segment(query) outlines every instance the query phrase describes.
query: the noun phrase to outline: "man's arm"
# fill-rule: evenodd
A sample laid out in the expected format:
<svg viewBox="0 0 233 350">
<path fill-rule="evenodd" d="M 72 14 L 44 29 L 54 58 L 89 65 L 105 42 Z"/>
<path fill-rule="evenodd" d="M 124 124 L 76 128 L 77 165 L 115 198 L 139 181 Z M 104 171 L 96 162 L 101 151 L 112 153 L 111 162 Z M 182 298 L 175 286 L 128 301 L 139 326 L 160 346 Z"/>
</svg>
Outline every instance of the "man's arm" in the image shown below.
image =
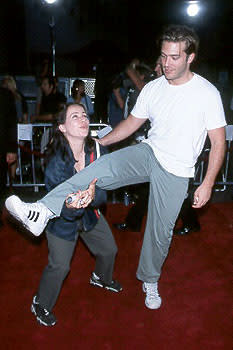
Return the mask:
<svg viewBox="0 0 233 350">
<path fill-rule="evenodd" d="M 143 125 L 143 123 L 148 119 L 143 119 L 134 117 L 131 113 L 126 120 L 124 120 L 119 123 L 114 130 L 99 140 L 97 140 L 101 145 L 106 146 L 116 143 L 125 139 L 132 134 Z"/>
<path fill-rule="evenodd" d="M 141 80 L 140 77 L 139 73 L 136 70 L 136 69 L 131 66 L 130 66 L 126 68 L 126 72 L 129 77 L 136 87 L 141 91 L 145 84 L 143 80 L 142 82 L 142 78 Z"/>
<path fill-rule="evenodd" d="M 124 100 L 121 95 L 120 92 L 120 88 L 115 88 L 117 89 L 113 89 L 113 94 L 115 95 L 118 106 L 123 110 L 124 106 Z"/>
<path fill-rule="evenodd" d="M 208 135 L 211 143 L 211 147 L 209 155 L 209 159 L 207 171 L 203 181 L 201 185 L 197 189 L 194 194 L 194 199 L 193 208 L 199 208 L 205 205 L 210 198 L 215 181 L 218 173 L 223 163 L 225 154 L 225 127 L 214 129 L 208 131 Z"/>
</svg>

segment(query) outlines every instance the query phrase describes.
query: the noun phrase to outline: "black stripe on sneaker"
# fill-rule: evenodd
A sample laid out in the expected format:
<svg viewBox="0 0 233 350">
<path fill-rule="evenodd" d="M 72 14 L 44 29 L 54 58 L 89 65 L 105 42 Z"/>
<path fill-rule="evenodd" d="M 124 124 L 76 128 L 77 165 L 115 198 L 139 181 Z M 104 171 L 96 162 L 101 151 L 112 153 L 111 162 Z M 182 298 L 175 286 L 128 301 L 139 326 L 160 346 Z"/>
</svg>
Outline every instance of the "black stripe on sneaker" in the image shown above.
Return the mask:
<svg viewBox="0 0 233 350">
<path fill-rule="evenodd" d="M 39 212 L 38 211 L 34 220 L 35 223 L 38 219 L 39 217 Z"/>
<path fill-rule="evenodd" d="M 28 219 L 33 220 L 36 214 L 35 210 L 34 212 L 33 210 L 31 217 Z"/>
</svg>

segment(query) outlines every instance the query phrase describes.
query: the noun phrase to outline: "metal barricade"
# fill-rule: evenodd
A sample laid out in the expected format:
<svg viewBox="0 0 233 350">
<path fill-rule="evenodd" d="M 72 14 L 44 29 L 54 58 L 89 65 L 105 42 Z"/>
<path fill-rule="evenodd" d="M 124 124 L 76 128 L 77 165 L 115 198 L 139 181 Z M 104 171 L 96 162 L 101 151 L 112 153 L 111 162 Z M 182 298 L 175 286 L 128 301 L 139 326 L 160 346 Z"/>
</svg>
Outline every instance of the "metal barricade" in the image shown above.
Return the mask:
<svg viewBox="0 0 233 350">
<path fill-rule="evenodd" d="M 225 127 L 226 133 L 226 154 L 224 163 L 220 171 L 216 182 L 215 183 L 214 190 L 218 192 L 219 191 L 225 191 L 228 185 L 233 185 L 233 171 L 229 175 L 230 163 L 232 167 L 233 165 L 233 155 L 232 157 L 233 152 L 232 148 L 233 144 L 233 125 L 228 125 Z M 204 178 L 207 168 L 210 149 L 208 148 L 207 148 L 203 150 L 200 161 L 196 169 L 194 179 L 194 185 L 197 186 L 201 184 Z M 221 178 L 221 181 L 218 179 Z"/>
<path fill-rule="evenodd" d="M 18 164 L 16 180 L 15 182 L 11 183 L 8 175 L 8 186 L 10 185 L 16 187 L 34 187 L 35 192 L 38 192 L 39 187 L 44 186 L 44 165 L 43 161 L 45 148 L 51 135 L 52 125 L 51 123 L 36 123 L 34 124 L 18 124 Z M 233 185 L 233 178 L 229 178 L 233 175 L 229 175 L 230 163 L 232 166 L 233 160 L 232 154 L 233 138 L 233 125 L 228 125 L 226 128 L 226 136 L 227 148 L 225 162 L 219 174 L 223 181 L 216 181 L 214 191 L 225 191 L 227 185 Z M 205 149 L 202 154 L 200 162 L 196 170 L 193 185 L 197 186 L 202 183 L 207 168 L 209 153 L 209 149 Z M 108 124 L 96 123 L 90 123 L 91 136 L 96 137 L 103 137 L 105 133 L 111 132 L 111 128 Z M 217 187 L 222 185 L 222 188 Z"/>
<path fill-rule="evenodd" d="M 45 186 L 44 181 L 44 154 L 46 146 L 49 141 L 51 134 L 53 124 L 49 123 L 36 123 L 32 124 L 18 124 L 18 134 L 17 138 L 18 148 L 18 166 L 16 172 L 16 178 L 12 183 L 8 173 L 7 185 L 15 187 L 34 187 L 34 191 L 38 192 L 40 186 Z M 108 124 L 96 123 L 90 123 L 90 129 L 92 137 L 97 137 L 106 128 L 108 133 L 111 129 Z"/>
</svg>

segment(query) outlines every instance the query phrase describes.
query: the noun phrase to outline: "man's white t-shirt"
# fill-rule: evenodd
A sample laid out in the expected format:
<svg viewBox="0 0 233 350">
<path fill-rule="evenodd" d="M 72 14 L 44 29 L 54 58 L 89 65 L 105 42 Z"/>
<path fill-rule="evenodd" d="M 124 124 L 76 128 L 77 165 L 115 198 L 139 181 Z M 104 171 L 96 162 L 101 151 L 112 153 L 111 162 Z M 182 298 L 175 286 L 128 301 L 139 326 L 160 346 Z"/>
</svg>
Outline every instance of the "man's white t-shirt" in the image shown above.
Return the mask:
<svg viewBox="0 0 233 350">
<path fill-rule="evenodd" d="M 203 148 L 207 134 L 207 130 L 219 128 L 226 125 L 225 117 L 221 99 L 219 92 L 210 82 L 195 73 L 190 81 L 181 85 L 170 85 L 164 76 L 154 80 L 146 85 L 142 90 L 131 113 L 134 117 L 141 118 L 149 118 L 151 125 L 147 139 L 143 141 L 149 144 L 152 148 L 157 159 L 163 168 L 172 174 L 183 177 L 193 177 L 195 164 L 197 159 Z"/>
</svg>

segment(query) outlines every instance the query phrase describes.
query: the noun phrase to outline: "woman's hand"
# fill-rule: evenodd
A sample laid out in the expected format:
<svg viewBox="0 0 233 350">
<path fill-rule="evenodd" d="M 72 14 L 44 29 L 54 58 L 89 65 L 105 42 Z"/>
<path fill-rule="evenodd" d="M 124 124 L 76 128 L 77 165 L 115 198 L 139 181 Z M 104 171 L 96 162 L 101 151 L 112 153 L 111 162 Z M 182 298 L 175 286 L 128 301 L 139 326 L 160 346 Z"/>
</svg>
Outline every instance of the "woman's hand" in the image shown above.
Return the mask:
<svg viewBox="0 0 233 350">
<path fill-rule="evenodd" d="M 67 196 L 66 200 L 66 204 L 67 208 L 72 208 L 76 209 L 85 208 L 92 202 L 95 196 L 95 187 L 97 180 L 97 178 L 96 178 L 92 180 L 87 190 L 81 191 L 80 190 L 76 193 L 71 194 Z M 73 203 L 68 203 L 68 201 L 69 197 L 73 197 L 75 199 L 71 202 Z"/>
</svg>

